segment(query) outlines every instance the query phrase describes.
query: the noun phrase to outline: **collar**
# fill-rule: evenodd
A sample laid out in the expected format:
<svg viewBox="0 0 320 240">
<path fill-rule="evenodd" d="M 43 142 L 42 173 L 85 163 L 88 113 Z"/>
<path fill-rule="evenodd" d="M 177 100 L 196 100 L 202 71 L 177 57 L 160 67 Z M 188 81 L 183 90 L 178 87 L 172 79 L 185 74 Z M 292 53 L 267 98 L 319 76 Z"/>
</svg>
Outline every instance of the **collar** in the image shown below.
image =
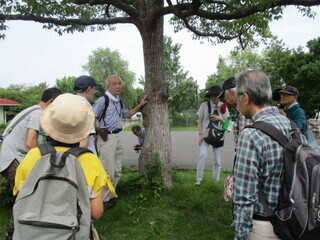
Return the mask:
<svg viewBox="0 0 320 240">
<path fill-rule="evenodd" d="M 259 120 L 262 116 L 271 114 L 273 114 L 271 115 L 278 114 L 278 110 L 277 107 L 271 106 L 269 107 L 265 107 L 261 109 L 252 117 L 252 121 L 254 122 Z"/>
<path fill-rule="evenodd" d="M 109 98 L 110 99 L 115 102 L 119 102 L 120 101 L 120 97 L 118 95 L 116 96 L 112 95 L 109 91 L 106 91 L 105 93 Z"/>
<path fill-rule="evenodd" d="M 287 109 L 289 109 L 293 107 L 299 103 L 297 102 L 295 102 L 291 104 Z"/>
</svg>

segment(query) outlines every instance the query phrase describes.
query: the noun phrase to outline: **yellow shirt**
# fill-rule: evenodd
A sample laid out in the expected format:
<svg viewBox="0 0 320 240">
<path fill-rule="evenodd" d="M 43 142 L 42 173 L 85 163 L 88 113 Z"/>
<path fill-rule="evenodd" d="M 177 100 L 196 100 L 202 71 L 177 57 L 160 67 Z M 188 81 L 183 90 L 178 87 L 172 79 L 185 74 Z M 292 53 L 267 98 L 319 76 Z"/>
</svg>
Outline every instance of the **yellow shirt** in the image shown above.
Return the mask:
<svg viewBox="0 0 320 240">
<path fill-rule="evenodd" d="M 87 185 L 90 198 L 95 198 L 102 193 L 102 191 L 105 186 L 109 188 L 110 192 L 115 196 L 117 196 L 111 182 L 110 178 L 106 172 L 99 158 L 95 155 L 91 153 L 84 153 L 79 156 L 78 160 L 83 170 Z M 13 195 L 17 195 L 18 192 L 21 188 L 29 174 L 32 169 L 36 163 L 41 157 L 41 153 L 39 148 L 34 148 L 29 151 L 25 157 L 19 165 L 16 171 L 15 182 L 15 186 L 13 190 Z M 64 152 L 68 150 L 68 148 L 60 147 L 55 147 L 57 152 Z"/>
</svg>

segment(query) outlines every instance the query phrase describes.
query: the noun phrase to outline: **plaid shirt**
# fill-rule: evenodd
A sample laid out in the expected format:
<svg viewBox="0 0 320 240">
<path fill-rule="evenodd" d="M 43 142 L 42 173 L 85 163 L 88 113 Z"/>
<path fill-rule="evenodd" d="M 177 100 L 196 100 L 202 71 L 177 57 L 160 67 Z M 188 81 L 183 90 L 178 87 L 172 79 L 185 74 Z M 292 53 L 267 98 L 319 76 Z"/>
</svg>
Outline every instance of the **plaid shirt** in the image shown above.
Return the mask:
<svg viewBox="0 0 320 240">
<path fill-rule="evenodd" d="M 237 145 L 238 138 L 240 133 L 244 127 L 250 124 L 252 124 L 252 120 L 250 119 L 245 118 L 241 113 L 237 111 L 236 120 L 236 121 L 234 125 L 234 135 L 235 145 Z"/>
<path fill-rule="evenodd" d="M 237 150 L 237 157 L 234 172 L 234 191 L 233 195 L 234 209 L 234 220 L 232 225 L 236 232 L 235 239 L 247 239 L 252 225 L 253 214 L 266 216 L 266 211 L 264 211 L 263 206 L 259 201 L 258 196 L 259 190 L 263 193 L 270 207 L 270 211 L 274 211 L 278 203 L 278 196 L 282 181 L 283 163 L 283 147 L 259 130 L 251 128 L 246 128 L 241 131 L 238 141 Z M 254 121 L 263 121 L 271 124 L 280 130 L 286 135 L 291 128 L 289 120 L 285 117 L 279 114 L 276 107 L 265 107 L 255 114 L 252 119 Z"/>
</svg>

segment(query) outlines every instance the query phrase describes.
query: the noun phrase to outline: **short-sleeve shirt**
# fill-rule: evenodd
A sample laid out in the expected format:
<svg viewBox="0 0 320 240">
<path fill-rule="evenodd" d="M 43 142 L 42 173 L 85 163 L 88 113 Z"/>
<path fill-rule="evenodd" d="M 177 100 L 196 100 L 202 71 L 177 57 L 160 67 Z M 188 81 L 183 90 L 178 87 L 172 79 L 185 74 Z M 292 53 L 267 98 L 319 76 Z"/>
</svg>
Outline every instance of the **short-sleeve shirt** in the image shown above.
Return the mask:
<svg viewBox="0 0 320 240">
<path fill-rule="evenodd" d="M 209 115 L 210 114 L 215 112 L 216 110 L 218 113 L 218 115 L 225 119 L 229 117 L 230 115 L 228 109 L 229 108 L 226 108 L 226 112 L 223 115 L 221 112 L 221 107 L 223 103 L 219 101 L 216 107 L 210 100 L 211 111 L 209 112 L 208 106 L 208 102 L 206 101 L 207 102 L 203 102 L 200 106 L 197 113 L 198 117 L 203 119 L 202 126 L 202 132 L 203 136 L 207 136 L 208 134 L 208 130 L 207 128 L 210 122 Z"/>
<path fill-rule="evenodd" d="M 27 153 L 28 149 L 27 150 L 26 141 L 29 128 L 38 131 L 36 132 L 41 132 L 40 119 L 43 109 L 38 105 L 30 107 L 30 108 L 37 107 L 39 109 L 34 110 L 29 114 L 20 122 L 13 128 L 12 132 L 7 135 L 4 140 L 1 147 L 0 158 L 0 173 L 4 170 L 11 164 L 14 159 L 17 159 L 20 163 Z M 29 111 L 27 109 L 23 111 Z"/>
<path fill-rule="evenodd" d="M 100 121 L 99 123 L 99 127 L 102 128 L 106 128 L 110 131 L 118 129 L 121 129 L 122 127 L 121 119 L 123 118 L 127 118 L 129 110 L 124 107 L 126 106 L 121 107 L 121 105 L 120 101 L 113 101 L 110 97 L 109 99 L 109 104 L 106 113 L 105 118 Z M 95 103 L 94 102 L 93 108 L 96 118 L 100 120 L 99 117 L 100 117 L 105 107 L 105 97 L 103 96 L 99 98 L 98 98 Z"/>
<path fill-rule="evenodd" d="M 92 127 L 92 128 L 89 134 L 88 149 L 92 151 L 93 153 L 97 155 L 97 154 L 94 142 L 95 141 L 94 134 L 96 134 L 95 127 Z M 82 100 L 83 98 L 83 102 L 84 100 L 92 109 L 92 105 L 90 103 L 85 97 L 78 95 Z"/>
<path fill-rule="evenodd" d="M 99 158 L 95 154 L 89 153 L 84 153 L 79 156 L 78 160 L 83 170 L 87 185 L 90 198 L 95 198 L 102 193 L 102 191 L 105 186 L 109 188 L 110 192 L 116 197 L 116 194 L 111 182 L 110 178 L 106 172 Z M 39 148 L 32 148 L 28 153 L 17 168 L 15 180 L 15 186 L 13 190 L 13 194 L 16 195 L 21 188 L 37 161 L 41 158 L 41 153 Z M 68 148 L 59 147 L 55 147 L 57 152 L 64 152 L 68 150 Z"/>
</svg>

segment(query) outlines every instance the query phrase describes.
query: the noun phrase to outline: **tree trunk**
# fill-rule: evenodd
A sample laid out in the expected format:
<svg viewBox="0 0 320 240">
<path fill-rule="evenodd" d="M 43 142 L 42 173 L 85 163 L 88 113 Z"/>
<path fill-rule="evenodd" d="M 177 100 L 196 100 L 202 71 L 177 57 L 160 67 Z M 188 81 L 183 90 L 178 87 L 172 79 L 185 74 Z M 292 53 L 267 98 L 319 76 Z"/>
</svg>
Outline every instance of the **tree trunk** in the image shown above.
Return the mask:
<svg viewBox="0 0 320 240">
<path fill-rule="evenodd" d="M 148 101 L 143 110 L 143 122 L 147 133 L 142 151 L 139 158 L 139 172 L 143 174 L 146 164 L 157 160 L 161 165 L 162 174 L 165 186 L 170 187 L 172 183 L 171 180 L 171 166 L 172 150 L 168 110 L 168 99 L 169 95 L 168 90 L 168 84 L 165 78 L 163 42 L 163 18 L 156 18 L 156 20 L 151 20 L 152 16 L 147 16 L 145 20 L 138 27 L 142 38 L 144 55 L 145 73 L 145 92 L 148 96 Z M 153 11 L 158 6 L 164 5 L 162 0 L 153 1 Z M 149 5 L 149 10 L 145 13 L 152 13 L 153 12 Z"/>
</svg>

